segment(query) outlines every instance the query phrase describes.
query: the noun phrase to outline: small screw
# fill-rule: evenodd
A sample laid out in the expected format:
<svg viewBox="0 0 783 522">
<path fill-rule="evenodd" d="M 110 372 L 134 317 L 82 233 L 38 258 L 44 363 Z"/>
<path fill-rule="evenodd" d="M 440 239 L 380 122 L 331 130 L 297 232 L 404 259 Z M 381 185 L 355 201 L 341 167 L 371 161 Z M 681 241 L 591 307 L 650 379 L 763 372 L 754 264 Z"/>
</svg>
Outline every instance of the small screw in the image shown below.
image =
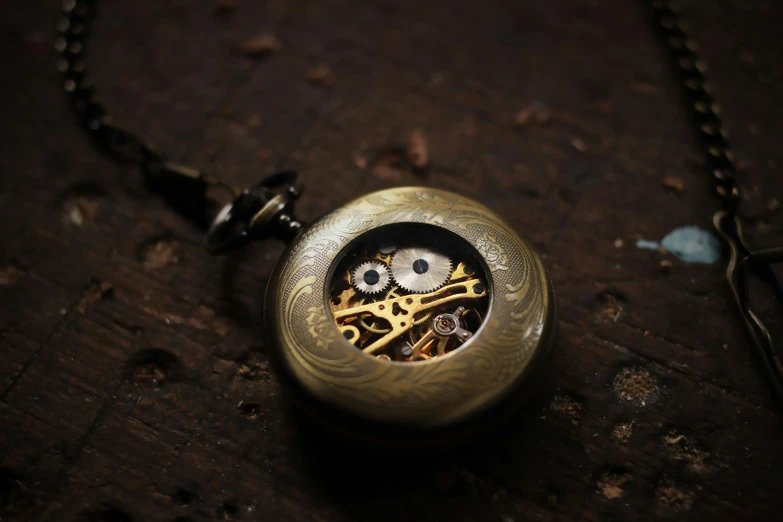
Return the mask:
<svg viewBox="0 0 783 522">
<path fill-rule="evenodd" d="M 474 270 L 472 266 L 465 265 L 463 270 L 466 275 L 472 275 L 474 272 Z"/>
<path fill-rule="evenodd" d="M 354 332 L 351 330 L 345 330 L 343 333 L 344 337 L 349 340 L 353 338 L 354 336 Z"/>
<path fill-rule="evenodd" d="M 480 283 L 474 285 L 474 292 L 477 294 L 481 294 L 484 290 L 484 286 Z"/>
</svg>

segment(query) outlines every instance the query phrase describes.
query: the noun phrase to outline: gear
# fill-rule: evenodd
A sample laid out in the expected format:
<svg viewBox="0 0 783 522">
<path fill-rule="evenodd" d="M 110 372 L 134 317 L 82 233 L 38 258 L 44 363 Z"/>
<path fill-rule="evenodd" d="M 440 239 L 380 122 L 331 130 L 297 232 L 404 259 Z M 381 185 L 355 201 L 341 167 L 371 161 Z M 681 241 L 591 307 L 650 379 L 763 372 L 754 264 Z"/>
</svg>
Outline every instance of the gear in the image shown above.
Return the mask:
<svg viewBox="0 0 783 522">
<path fill-rule="evenodd" d="M 423 293 L 432 292 L 447 282 L 452 269 L 451 260 L 445 256 L 424 248 L 404 248 L 395 252 L 391 261 L 391 269 L 392 275 L 396 282 L 402 289 L 415 293 Z"/>
<path fill-rule="evenodd" d="M 375 294 L 381 292 L 389 285 L 391 278 L 387 267 L 385 264 L 375 261 L 368 261 L 361 264 L 355 268 L 351 275 L 352 285 L 359 291 L 365 294 Z"/>
</svg>

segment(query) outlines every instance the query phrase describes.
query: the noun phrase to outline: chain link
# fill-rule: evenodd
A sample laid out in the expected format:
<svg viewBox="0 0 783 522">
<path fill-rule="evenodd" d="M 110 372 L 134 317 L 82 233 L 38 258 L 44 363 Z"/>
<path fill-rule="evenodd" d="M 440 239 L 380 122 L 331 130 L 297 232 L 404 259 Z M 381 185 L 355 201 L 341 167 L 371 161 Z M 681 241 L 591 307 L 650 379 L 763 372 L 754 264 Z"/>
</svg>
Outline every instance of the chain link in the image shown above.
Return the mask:
<svg viewBox="0 0 783 522">
<path fill-rule="evenodd" d="M 747 246 L 743 237 L 741 220 L 738 211 L 741 200 L 740 188 L 736 179 L 733 159 L 720 115 L 721 110 L 712 97 L 710 87 L 705 77 L 706 65 L 698 52 L 698 45 L 688 36 L 689 24 L 681 15 L 678 5 L 672 2 L 653 1 L 655 20 L 673 56 L 675 65 L 680 73 L 708 160 L 718 194 L 724 202 L 724 209 L 714 214 L 713 221 L 715 227 L 727 244 L 730 256 L 726 272 L 726 277 L 736 311 L 751 341 L 765 378 L 776 398 L 783 404 L 783 363 L 771 334 L 760 317 L 753 309 L 749 284 L 750 274 L 754 273 L 771 289 L 781 305 L 783 305 L 783 289 L 770 264 L 783 262 L 783 248 L 769 248 L 761 250 L 752 250 Z"/>
<path fill-rule="evenodd" d="M 154 164 L 165 162 L 164 156 L 154 147 L 139 137 L 114 123 L 103 104 L 97 100 L 95 89 L 87 74 L 84 57 L 85 53 L 85 46 L 91 22 L 95 13 L 97 0 L 64 0 L 63 5 L 64 16 L 57 23 L 58 37 L 54 45 L 61 58 L 56 66 L 63 77 L 63 87 L 68 94 L 73 108 L 81 125 L 100 148 L 122 162 L 133 163 L 147 169 Z"/>
<path fill-rule="evenodd" d="M 706 78 L 707 65 L 700 55 L 698 46 L 689 35 L 690 26 L 687 20 L 681 15 L 679 5 L 673 2 L 654 1 L 653 5 L 655 21 L 672 55 L 674 63 L 683 82 L 687 96 L 708 162 L 708 168 L 712 175 L 718 195 L 723 200 L 725 209 L 732 217 L 736 214 L 741 199 L 740 189 L 735 174 L 734 160 L 720 114 L 722 110 L 713 98 L 711 87 Z"/>
<path fill-rule="evenodd" d="M 163 195 L 172 206 L 203 226 L 209 226 L 206 242 L 208 252 L 222 254 L 241 246 L 251 239 L 277 238 L 287 242 L 301 232 L 304 225 L 293 216 L 293 205 L 303 191 L 298 181 L 298 174 L 292 171 L 283 171 L 268 176 L 257 184 L 242 192 L 198 170 L 169 161 L 159 150 L 123 127 L 113 123 L 106 108 L 97 98 L 95 89 L 87 75 L 84 56 L 89 27 L 95 16 L 98 0 L 63 0 L 63 16 L 57 23 L 58 36 L 54 47 L 60 55 L 57 67 L 63 76 L 63 86 L 80 123 L 97 146 L 116 160 L 137 165 L 141 168 L 150 187 Z M 234 202 L 225 206 L 214 218 L 206 218 L 214 203 L 206 197 L 209 187 L 221 187 L 233 194 Z"/>
</svg>

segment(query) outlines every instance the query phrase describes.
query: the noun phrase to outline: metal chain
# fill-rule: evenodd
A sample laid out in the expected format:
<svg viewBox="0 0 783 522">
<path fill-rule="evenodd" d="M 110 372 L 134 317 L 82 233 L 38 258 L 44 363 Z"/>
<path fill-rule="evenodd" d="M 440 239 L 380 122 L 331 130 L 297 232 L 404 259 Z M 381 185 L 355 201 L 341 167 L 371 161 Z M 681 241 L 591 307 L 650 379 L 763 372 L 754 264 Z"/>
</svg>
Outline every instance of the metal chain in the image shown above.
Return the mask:
<svg viewBox="0 0 783 522">
<path fill-rule="evenodd" d="M 779 302 L 783 306 L 783 289 L 770 264 L 783 262 L 783 247 L 751 250 L 745 242 L 742 232 L 742 225 L 738 212 L 741 199 L 741 192 L 735 174 L 733 159 L 720 115 L 721 110 L 712 97 L 711 90 L 705 76 L 706 64 L 698 53 L 698 46 L 688 35 L 690 25 L 681 15 L 677 3 L 657 0 L 652 2 L 655 20 L 672 54 L 675 66 L 679 70 L 708 160 L 708 166 L 716 185 L 717 192 L 723 202 L 724 209 L 716 213 L 713 218 L 714 225 L 727 244 L 730 254 L 726 275 L 734 306 L 752 343 L 766 380 L 777 399 L 783 404 L 783 362 L 779 356 L 771 335 L 758 314 L 754 312 L 750 297 L 749 276 L 751 272 L 760 277 L 772 290 Z"/>
<path fill-rule="evenodd" d="M 734 160 L 720 114 L 722 110 L 712 97 L 712 89 L 705 76 L 707 65 L 699 54 L 699 47 L 689 35 L 690 25 L 681 15 L 678 4 L 673 2 L 653 1 L 653 7 L 655 20 L 671 53 L 684 85 L 701 140 L 708 159 L 708 167 L 713 177 L 718 194 L 724 202 L 724 207 L 732 216 L 736 214 L 741 199 L 740 189 L 735 176 Z"/>
<path fill-rule="evenodd" d="M 156 162 L 164 162 L 164 157 L 156 148 L 113 122 L 106 109 L 97 99 L 95 89 L 87 75 L 84 56 L 89 27 L 95 12 L 96 0 L 64 0 L 63 5 L 64 17 L 58 21 L 57 28 L 59 35 L 54 45 L 61 57 L 57 67 L 64 77 L 64 89 L 69 95 L 71 103 L 80 123 L 98 146 L 118 160 L 136 164 L 143 168 L 147 167 Z"/>
<path fill-rule="evenodd" d="M 170 204 L 203 226 L 209 225 L 206 247 L 211 254 L 222 254 L 241 246 L 251 239 L 265 239 L 271 236 L 288 242 L 301 231 L 303 226 L 293 215 L 293 204 L 302 192 L 297 173 L 290 171 L 277 172 L 242 192 L 196 169 L 167 160 L 163 153 L 141 138 L 113 122 L 104 105 L 97 99 L 95 89 L 87 75 L 84 56 L 89 27 L 95 15 L 98 0 L 63 0 L 63 16 L 57 23 L 58 36 L 54 47 L 60 55 L 57 67 L 64 77 L 64 89 L 68 94 L 74 111 L 81 125 L 92 138 L 97 147 L 118 161 L 139 165 L 150 187 L 164 196 Z M 224 206 L 215 219 L 207 218 L 213 207 L 206 194 L 210 187 L 219 187 L 227 190 L 233 195 L 234 203 Z M 274 194 L 274 189 L 283 189 L 281 194 Z"/>
</svg>

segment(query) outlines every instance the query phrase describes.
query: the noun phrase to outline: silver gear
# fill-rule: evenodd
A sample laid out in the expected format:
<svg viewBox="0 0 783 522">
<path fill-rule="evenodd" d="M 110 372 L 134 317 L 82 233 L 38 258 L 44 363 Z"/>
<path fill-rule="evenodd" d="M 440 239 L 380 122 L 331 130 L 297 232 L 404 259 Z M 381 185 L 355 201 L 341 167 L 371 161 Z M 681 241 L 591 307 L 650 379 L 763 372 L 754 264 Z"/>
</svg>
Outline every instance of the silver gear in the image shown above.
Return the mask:
<svg viewBox="0 0 783 522">
<path fill-rule="evenodd" d="M 380 292 L 387 288 L 391 280 L 389 271 L 386 265 L 377 261 L 367 261 L 357 266 L 351 274 L 352 285 L 360 292 L 366 294 L 375 294 Z"/>
<path fill-rule="evenodd" d="M 451 260 L 447 257 L 427 249 L 414 247 L 401 249 L 395 252 L 392 258 L 390 266 L 392 275 L 396 283 L 405 290 L 415 293 L 426 293 L 431 292 L 442 286 L 447 282 L 452 270 Z"/>
</svg>

